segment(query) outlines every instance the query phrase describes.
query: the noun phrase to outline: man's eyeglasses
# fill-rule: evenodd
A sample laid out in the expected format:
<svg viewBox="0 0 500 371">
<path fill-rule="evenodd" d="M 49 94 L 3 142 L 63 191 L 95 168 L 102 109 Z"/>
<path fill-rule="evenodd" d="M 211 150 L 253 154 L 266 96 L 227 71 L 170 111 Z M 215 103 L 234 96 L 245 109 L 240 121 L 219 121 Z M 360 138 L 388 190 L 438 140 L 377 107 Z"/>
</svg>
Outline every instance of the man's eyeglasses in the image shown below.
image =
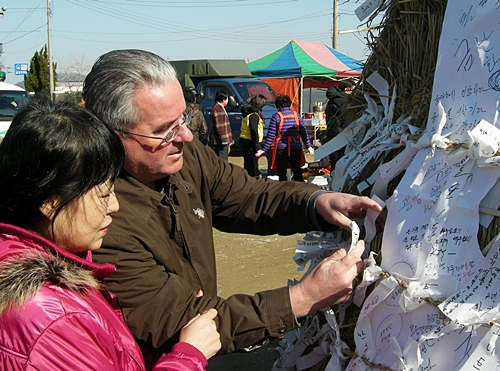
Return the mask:
<svg viewBox="0 0 500 371">
<path fill-rule="evenodd" d="M 162 143 L 171 143 L 177 136 L 179 132 L 182 125 L 189 125 L 192 117 L 193 112 L 193 108 L 190 108 L 184 115 L 183 120 L 180 124 L 175 126 L 167 132 L 167 134 L 163 137 L 150 136 L 119 130 L 118 131 L 124 134 L 133 135 L 141 137 L 153 139 L 157 139 L 162 141 Z"/>
</svg>

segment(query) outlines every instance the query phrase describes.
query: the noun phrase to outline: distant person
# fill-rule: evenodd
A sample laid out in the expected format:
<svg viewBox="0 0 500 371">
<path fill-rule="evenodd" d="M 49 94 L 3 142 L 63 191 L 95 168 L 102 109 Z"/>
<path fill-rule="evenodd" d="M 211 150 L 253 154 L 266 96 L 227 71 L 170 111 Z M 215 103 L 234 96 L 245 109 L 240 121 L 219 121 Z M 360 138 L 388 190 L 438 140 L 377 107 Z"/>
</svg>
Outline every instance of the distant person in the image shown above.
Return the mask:
<svg viewBox="0 0 500 371">
<path fill-rule="evenodd" d="M 186 109 L 185 114 L 189 112 L 190 120 L 188 127 L 193 134 L 193 138 L 200 140 L 203 144 L 207 144 L 207 127 L 205 119 L 197 101 L 199 95 L 195 88 L 187 86 L 183 88 L 184 97 L 186 104 Z"/>
<path fill-rule="evenodd" d="M 47 93 L 40 91 L 38 91 L 33 95 L 32 100 L 34 103 L 41 103 L 46 102 L 50 100 L 48 94 L 45 94 Z"/>
<path fill-rule="evenodd" d="M 278 111 L 272 116 L 266 138 L 261 150 L 257 152 L 256 157 L 259 157 L 272 148 L 273 152 L 271 169 L 277 168 L 279 181 L 287 181 L 287 169 L 290 165 L 294 180 L 303 182 L 302 171 L 301 166 L 305 164 L 305 160 L 302 148 L 302 142 L 306 147 L 310 155 L 314 155 L 314 149 L 312 148 L 310 139 L 302 119 L 297 113 L 291 109 L 291 99 L 286 95 L 279 95 L 276 99 L 275 103 Z"/>
<path fill-rule="evenodd" d="M 227 161 L 230 149 L 233 142 L 233 137 L 228 116 L 225 108 L 228 103 L 228 96 L 226 92 L 222 90 L 216 92 L 215 100 L 216 102 L 213 107 L 210 114 L 211 128 L 211 145 L 218 157 Z"/>
<path fill-rule="evenodd" d="M 354 83 L 350 80 L 345 80 L 341 82 L 337 88 L 334 84 L 328 88 L 326 92 L 326 96 L 328 100 L 325 110 L 325 114 L 327 123 L 328 124 L 331 118 L 337 115 L 347 96 L 352 90 Z"/>
<path fill-rule="evenodd" d="M 326 92 L 326 96 L 328 100 L 325 110 L 325 112 L 327 127 L 325 138 L 325 143 L 337 136 L 341 132 L 342 122 L 342 118 L 340 109 L 344 102 L 347 96 L 347 93 L 351 91 L 354 84 L 351 80 L 343 80 L 337 88 L 334 84 L 328 88 Z M 343 149 L 334 152 L 329 155 L 330 159 L 331 168 L 334 169 L 336 163 L 343 155 Z"/>
<path fill-rule="evenodd" d="M 0 147 L 0 274 L 0 369 L 12 371 L 31 370 L 65 371 L 70 370 L 145 371 L 145 362 L 140 349 L 126 325 L 116 298 L 103 288 L 101 280 L 115 272 L 113 264 L 97 264 L 92 261 L 92 253 L 99 249 L 115 214 L 119 209 L 113 183 L 121 170 L 125 159 L 124 148 L 118 136 L 90 112 L 68 102 L 48 103 L 32 104 L 16 115 Z M 175 345 L 171 353 L 162 355 L 152 370 L 202 371 L 206 364 L 206 360 L 222 347 L 213 318 L 217 315 L 216 309 L 210 309 L 204 314 L 195 316 L 180 332 L 180 342 Z"/>
<path fill-rule="evenodd" d="M 267 100 L 265 96 L 259 94 L 250 99 L 249 104 L 242 107 L 242 120 L 239 143 L 239 147 L 243 153 L 244 167 L 250 176 L 255 177 L 260 177 L 260 172 L 258 166 L 258 159 L 255 155 L 261 148 L 261 143 L 263 139 L 263 124 L 262 109 L 266 106 Z"/>
<path fill-rule="evenodd" d="M 17 110 L 19 107 L 18 103 L 14 100 L 14 98 L 7 96 L 0 96 L 0 109 Z"/>
<path fill-rule="evenodd" d="M 4 71 L 0 71 L 0 82 L 5 82 L 6 78 L 6 73 Z"/>
</svg>

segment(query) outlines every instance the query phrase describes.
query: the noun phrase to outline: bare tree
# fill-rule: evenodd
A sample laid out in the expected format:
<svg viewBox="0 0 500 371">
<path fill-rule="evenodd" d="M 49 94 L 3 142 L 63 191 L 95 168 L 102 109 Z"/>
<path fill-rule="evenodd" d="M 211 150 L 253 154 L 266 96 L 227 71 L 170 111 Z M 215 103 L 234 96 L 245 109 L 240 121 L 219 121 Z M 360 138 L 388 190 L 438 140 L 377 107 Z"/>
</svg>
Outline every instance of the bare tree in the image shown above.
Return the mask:
<svg viewBox="0 0 500 371">
<path fill-rule="evenodd" d="M 68 60 L 68 64 L 61 67 L 59 67 L 58 82 L 56 89 L 56 99 L 59 100 L 72 101 L 76 103 L 80 102 L 81 98 L 81 93 L 85 77 L 91 68 L 91 65 L 85 62 L 85 56 L 69 55 Z"/>
</svg>

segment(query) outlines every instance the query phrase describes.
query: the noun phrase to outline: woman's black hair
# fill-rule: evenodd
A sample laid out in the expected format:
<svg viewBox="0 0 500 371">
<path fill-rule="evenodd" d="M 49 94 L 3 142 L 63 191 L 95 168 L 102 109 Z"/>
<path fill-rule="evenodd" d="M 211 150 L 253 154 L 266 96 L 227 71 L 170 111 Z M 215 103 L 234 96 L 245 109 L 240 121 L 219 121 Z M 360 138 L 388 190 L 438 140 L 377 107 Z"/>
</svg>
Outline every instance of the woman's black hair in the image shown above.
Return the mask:
<svg viewBox="0 0 500 371">
<path fill-rule="evenodd" d="M 290 97 L 289 97 L 286 95 L 278 95 L 275 101 L 275 105 L 277 109 L 280 109 L 286 107 L 290 107 L 292 102 L 291 101 Z"/>
<path fill-rule="evenodd" d="M 251 98 L 251 99 L 249 104 L 260 111 L 261 110 L 264 108 L 267 102 L 267 100 L 265 96 L 261 94 L 258 94 Z"/>
<path fill-rule="evenodd" d="M 215 97 L 215 101 L 220 103 L 224 101 L 224 100 L 228 98 L 228 96 L 226 92 L 222 90 L 218 90 L 216 93 Z"/>
<path fill-rule="evenodd" d="M 15 116 L 0 146 L 0 222 L 11 224 L 28 229 L 34 229 L 46 219 L 39 208 L 44 202 L 54 198 L 58 200 L 54 217 L 65 207 L 96 186 L 116 179 L 124 163 L 125 152 L 119 137 L 91 112 L 72 103 L 64 102 L 59 103 L 46 102 L 30 104 Z"/>
</svg>

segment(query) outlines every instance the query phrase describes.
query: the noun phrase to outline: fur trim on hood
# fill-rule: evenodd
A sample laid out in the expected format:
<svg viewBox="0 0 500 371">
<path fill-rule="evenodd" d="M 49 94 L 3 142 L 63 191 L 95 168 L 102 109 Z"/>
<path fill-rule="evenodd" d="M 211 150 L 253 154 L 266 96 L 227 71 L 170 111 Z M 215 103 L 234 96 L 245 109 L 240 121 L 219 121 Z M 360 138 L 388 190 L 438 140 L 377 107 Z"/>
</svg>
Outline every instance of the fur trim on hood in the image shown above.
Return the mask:
<svg viewBox="0 0 500 371">
<path fill-rule="evenodd" d="M 94 277 L 92 272 L 73 263 L 65 261 L 59 257 L 37 251 L 32 251 L 22 254 L 16 254 L 7 258 L 0 262 L 0 315 L 6 310 L 11 307 L 20 308 L 41 289 L 45 282 L 49 282 L 53 284 L 67 289 L 72 290 L 84 295 L 88 289 L 98 289 L 102 286 Z"/>
</svg>

